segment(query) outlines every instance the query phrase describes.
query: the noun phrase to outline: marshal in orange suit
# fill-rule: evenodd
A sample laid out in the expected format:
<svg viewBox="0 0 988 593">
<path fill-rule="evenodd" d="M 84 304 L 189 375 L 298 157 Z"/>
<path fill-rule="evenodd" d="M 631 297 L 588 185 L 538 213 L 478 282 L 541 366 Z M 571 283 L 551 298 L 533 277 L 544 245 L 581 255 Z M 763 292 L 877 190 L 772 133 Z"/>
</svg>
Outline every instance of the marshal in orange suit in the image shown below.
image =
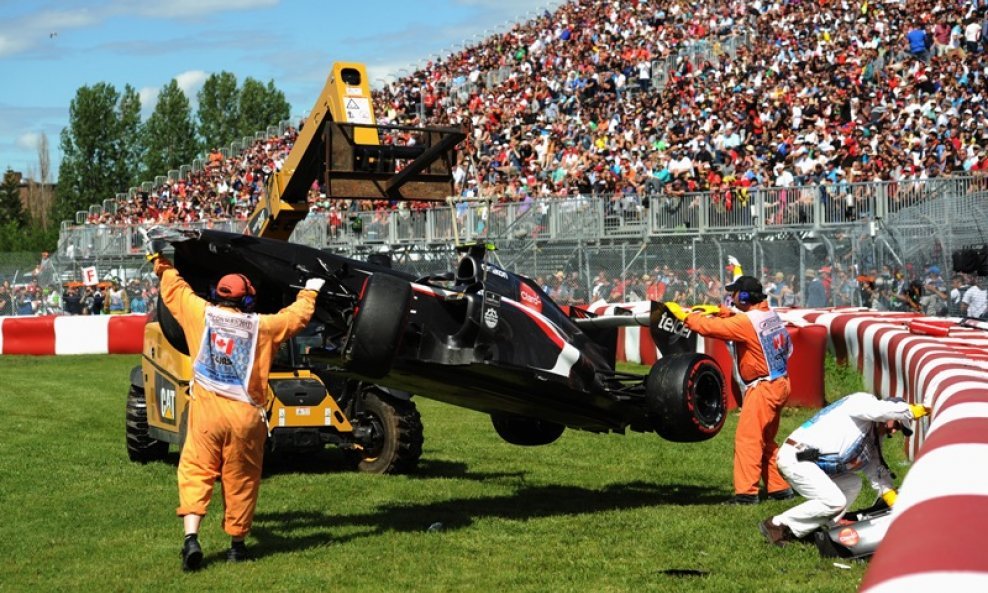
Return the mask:
<svg viewBox="0 0 988 593">
<path fill-rule="evenodd" d="M 160 297 L 185 332 L 193 367 L 187 433 L 178 468 L 179 506 L 176 513 L 184 519 L 185 536 L 181 556 L 184 571 L 199 569 L 203 556 L 198 537 L 200 523 L 208 508 L 216 479 L 221 479 L 225 505 L 223 527 L 232 539 L 226 560 L 236 562 L 250 559 L 244 541 L 251 527 L 258 496 L 265 441 L 268 431 L 264 408 L 270 364 L 280 344 L 305 328 L 314 312 L 316 297 L 325 280 L 316 278 L 308 280 L 294 302 L 275 314 L 259 315 L 251 312 L 255 290 L 246 276 L 234 273 L 223 276 L 216 285 L 214 303 L 198 297 L 165 257 L 155 254 L 155 272 L 160 278 Z"/>
<path fill-rule="evenodd" d="M 667 302 L 671 312 L 685 322 L 687 327 L 701 335 L 721 339 L 733 343 L 738 374 L 742 383 L 743 401 L 735 438 L 733 478 L 735 494 L 732 502 L 739 504 L 754 504 L 759 502 L 759 483 L 764 482 L 767 495 L 773 499 L 787 499 L 793 496 L 792 490 L 777 468 L 775 456 L 778 446 L 774 440 L 778 431 L 781 411 L 790 396 L 790 382 L 788 376 L 788 361 L 792 351 L 792 343 L 783 321 L 768 307 L 761 283 L 752 276 L 739 276 L 726 289 L 731 296 L 733 308 L 722 307 L 718 315 L 708 316 L 708 307 L 697 307 L 691 312 Z"/>
</svg>

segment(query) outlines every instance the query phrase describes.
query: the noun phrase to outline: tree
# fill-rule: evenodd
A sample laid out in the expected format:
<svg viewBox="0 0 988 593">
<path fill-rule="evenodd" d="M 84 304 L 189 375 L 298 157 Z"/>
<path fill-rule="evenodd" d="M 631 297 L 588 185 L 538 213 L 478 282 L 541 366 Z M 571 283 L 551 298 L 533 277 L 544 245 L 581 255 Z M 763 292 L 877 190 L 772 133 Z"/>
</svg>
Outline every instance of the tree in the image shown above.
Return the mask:
<svg viewBox="0 0 988 593">
<path fill-rule="evenodd" d="M 37 147 L 38 161 L 38 172 L 29 167 L 27 174 L 27 214 L 32 224 L 39 225 L 44 229 L 48 228 L 51 218 L 53 203 L 53 188 L 51 182 L 51 165 L 50 150 L 47 136 L 43 131 L 39 136 Z"/>
<path fill-rule="evenodd" d="M 290 107 L 283 93 L 275 87 L 272 80 L 266 86 L 249 76 L 244 82 L 240 92 L 240 119 L 239 136 L 251 135 L 290 117 Z"/>
<path fill-rule="evenodd" d="M 116 109 L 119 96 L 113 85 L 103 82 L 94 85 L 80 87 L 70 105 L 68 126 L 62 130 L 60 141 L 63 158 L 60 168 L 58 185 L 59 189 L 55 209 L 57 220 L 74 219 L 75 212 L 112 197 L 118 192 L 126 189 L 126 181 L 119 178 L 116 165 L 119 158 L 119 140 L 120 130 Z"/>
<path fill-rule="evenodd" d="M 218 74 L 209 75 L 197 96 L 199 104 L 198 113 L 198 122 L 204 150 L 209 150 L 228 144 L 240 137 L 238 132 L 240 113 L 237 80 L 234 74 L 224 71 Z"/>
<path fill-rule="evenodd" d="M 27 217 L 24 211 L 20 195 L 20 175 L 8 167 L 0 184 L 0 225 L 12 225 L 16 227 L 23 227 L 27 225 Z"/>
<path fill-rule="evenodd" d="M 197 145 L 189 100 L 179 87 L 176 80 L 172 79 L 161 91 L 154 111 L 145 124 L 144 135 L 144 144 L 146 151 L 144 158 L 145 172 L 148 176 L 165 175 L 170 169 L 178 169 L 181 165 L 190 163 L 197 155 Z"/>
<path fill-rule="evenodd" d="M 119 148 L 117 164 L 117 176 L 125 183 L 125 187 L 137 186 L 144 178 L 142 169 L 144 142 L 141 115 L 142 105 L 138 91 L 128 84 L 125 87 L 119 103 Z"/>
</svg>

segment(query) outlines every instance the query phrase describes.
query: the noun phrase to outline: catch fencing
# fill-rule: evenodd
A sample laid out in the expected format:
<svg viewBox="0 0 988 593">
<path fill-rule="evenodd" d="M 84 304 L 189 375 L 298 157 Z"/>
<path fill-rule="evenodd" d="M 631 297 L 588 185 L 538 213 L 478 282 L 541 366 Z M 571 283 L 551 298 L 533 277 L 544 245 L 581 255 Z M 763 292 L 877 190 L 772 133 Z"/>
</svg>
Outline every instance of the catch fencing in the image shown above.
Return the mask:
<svg viewBox="0 0 988 593">
<path fill-rule="evenodd" d="M 451 268 L 458 257 L 452 245 L 481 240 L 495 243 L 499 249 L 491 256 L 508 269 L 534 278 L 551 292 L 561 273 L 564 287 L 556 291 L 561 302 L 628 301 L 642 297 L 658 277 L 669 295 L 688 302 L 711 301 L 731 275 L 725 267 L 730 256 L 737 259 L 745 271 L 762 279 L 766 286 L 780 281 L 787 287 L 778 304 L 830 306 L 867 305 L 858 278 L 884 275 L 890 295 L 884 306 L 895 306 L 894 290 L 911 279 L 920 279 L 934 265 L 949 278 L 950 254 L 956 249 L 988 241 L 988 191 L 985 177 L 970 176 L 894 183 L 834 184 L 781 188 L 747 189 L 677 195 L 663 193 L 544 198 L 503 204 L 494 200 L 450 201 L 448 205 L 429 209 L 356 210 L 358 202 L 342 203 L 314 211 L 297 226 L 292 241 L 360 258 L 382 250 L 391 254 L 396 267 L 423 276 Z M 63 280 L 85 266 L 98 266 L 102 278 L 105 270 L 142 265 L 140 234 L 136 226 L 63 225 L 55 266 Z M 243 221 L 213 221 L 181 227 L 242 231 Z M 815 279 L 825 284 L 826 303 L 807 303 L 807 288 Z"/>
</svg>

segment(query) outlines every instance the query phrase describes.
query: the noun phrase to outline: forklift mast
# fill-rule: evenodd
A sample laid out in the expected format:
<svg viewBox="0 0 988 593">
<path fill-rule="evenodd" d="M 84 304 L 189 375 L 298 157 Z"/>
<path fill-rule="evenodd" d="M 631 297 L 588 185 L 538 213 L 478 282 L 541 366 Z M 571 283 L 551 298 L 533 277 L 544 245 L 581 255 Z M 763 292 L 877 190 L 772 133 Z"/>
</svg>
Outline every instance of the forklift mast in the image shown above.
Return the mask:
<svg viewBox="0 0 988 593">
<path fill-rule="evenodd" d="M 453 194 L 454 147 L 466 137 L 462 130 L 454 128 L 426 128 L 377 124 L 366 69 L 362 63 L 336 62 L 314 106 L 300 128 L 297 138 L 281 169 L 272 174 L 267 184 L 266 192 L 249 218 L 245 234 L 287 240 L 298 223 L 308 215 L 308 193 L 314 181 L 320 181 L 326 198 L 333 200 L 443 201 Z"/>
</svg>

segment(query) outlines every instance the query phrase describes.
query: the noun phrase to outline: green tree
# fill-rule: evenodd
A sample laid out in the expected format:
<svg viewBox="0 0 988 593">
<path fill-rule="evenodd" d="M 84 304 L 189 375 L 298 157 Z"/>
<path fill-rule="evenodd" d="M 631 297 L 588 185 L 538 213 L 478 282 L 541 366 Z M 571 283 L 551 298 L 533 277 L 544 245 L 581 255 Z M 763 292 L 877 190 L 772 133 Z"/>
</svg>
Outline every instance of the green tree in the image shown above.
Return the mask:
<svg viewBox="0 0 988 593">
<path fill-rule="evenodd" d="M 172 79 L 159 93 L 157 104 L 154 111 L 147 121 L 144 128 L 144 145 L 146 149 L 144 157 L 145 172 L 147 176 L 165 175 L 168 171 L 189 163 L 196 157 L 198 151 L 195 136 L 195 127 L 192 117 L 190 103 L 184 92 L 180 89 L 176 80 Z"/>
<path fill-rule="evenodd" d="M 20 197 L 20 190 L 19 175 L 8 167 L 0 183 L 0 225 L 6 225 L 10 224 L 16 227 L 22 227 L 27 224 L 28 218 L 24 210 Z"/>
<path fill-rule="evenodd" d="M 240 120 L 239 135 L 244 136 L 265 130 L 269 125 L 274 125 L 290 116 L 290 107 L 283 93 L 275 87 L 272 80 L 266 86 L 249 76 L 244 82 L 240 92 Z"/>
<path fill-rule="evenodd" d="M 141 110 L 142 106 L 139 94 L 129 83 L 125 87 L 119 103 L 119 149 L 117 165 L 117 174 L 119 179 L 124 180 L 126 187 L 136 186 L 145 178 L 142 171 L 143 151 L 143 139 L 141 117 Z"/>
<path fill-rule="evenodd" d="M 75 212 L 112 197 L 127 187 L 127 180 L 119 177 L 117 162 L 120 157 L 120 127 L 117 109 L 119 94 L 112 85 L 102 82 L 94 85 L 80 87 L 70 105 L 68 126 L 61 131 L 60 144 L 63 157 L 59 172 L 58 191 L 55 208 L 56 220 L 73 219 Z"/>
<path fill-rule="evenodd" d="M 224 71 L 218 74 L 213 74 L 208 77 L 197 96 L 199 104 L 198 111 L 198 124 L 203 143 L 203 148 L 207 151 L 230 143 L 239 137 L 238 129 L 240 113 L 237 80 L 234 74 Z"/>
</svg>

